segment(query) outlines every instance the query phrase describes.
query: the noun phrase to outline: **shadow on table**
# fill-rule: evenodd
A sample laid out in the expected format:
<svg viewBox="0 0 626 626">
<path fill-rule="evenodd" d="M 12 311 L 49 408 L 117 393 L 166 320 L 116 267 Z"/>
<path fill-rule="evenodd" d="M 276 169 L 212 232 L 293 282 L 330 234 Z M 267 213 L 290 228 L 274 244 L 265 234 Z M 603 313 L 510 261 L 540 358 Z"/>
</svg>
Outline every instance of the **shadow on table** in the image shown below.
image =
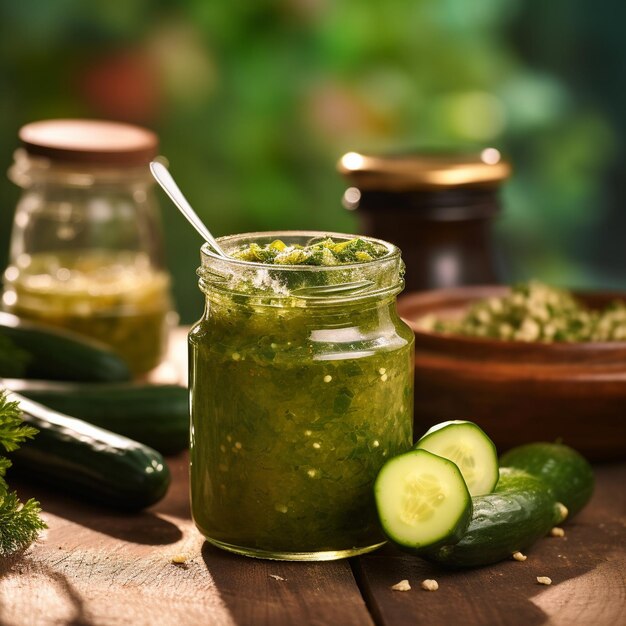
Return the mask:
<svg viewBox="0 0 626 626">
<path fill-rule="evenodd" d="M 566 537 L 546 537 L 524 553 L 529 557 L 524 563 L 510 560 L 475 569 L 447 570 L 387 546 L 374 553 L 352 560 L 354 574 L 377 624 L 445 626 L 458 623 L 461 615 L 463 624 L 489 624 L 495 626 L 538 626 L 544 624 L 599 626 L 620 623 L 623 600 L 623 590 L 626 580 L 623 524 L 615 516 L 616 508 L 611 512 L 602 497 L 596 497 L 586 510 L 565 526 Z M 403 578 L 409 580 L 417 593 L 393 593 L 388 589 Z M 440 585 L 438 593 L 425 593 L 418 587 L 423 579 L 436 579 Z M 551 577 L 552 586 L 538 585 L 537 576 Z"/>
<path fill-rule="evenodd" d="M 328 624 L 346 626 L 374 626 L 351 572 L 349 563 L 345 560 L 318 562 L 302 562 L 267 560 L 237 555 L 217 548 L 206 542 L 202 546 L 201 554 L 204 564 L 222 599 L 236 623 L 274 626 L 278 624 L 296 624 L 300 626 Z"/>
<path fill-rule="evenodd" d="M 390 546 L 351 561 L 355 577 L 377 624 L 447 626 L 451 624 L 503 626 L 538 626 L 542 624 L 573 626 L 607 626 L 624 622 L 624 589 L 626 585 L 626 526 L 623 521 L 626 508 L 626 466 L 622 463 L 594 465 L 596 488 L 592 501 L 575 518 L 564 523 L 565 537 L 544 537 L 524 553 L 529 557 L 523 562 L 508 560 L 492 565 L 475 569 L 450 571 L 403 553 Z M 389 587 L 406 578 L 415 589 L 408 593 L 392 592 Z M 418 587 L 423 579 L 436 579 L 440 589 L 435 593 L 424 592 Z M 552 579 L 552 585 L 547 587 L 537 583 L 537 576 L 546 576 Z"/>
<path fill-rule="evenodd" d="M 182 539 L 182 532 L 176 525 L 148 511 L 130 513 L 119 511 L 72 497 L 46 486 L 46 488 L 34 487 L 31 481 L 20 477 L 20 481 L 15 481 L 15 486 L 21 499 L 34 498 L 40 502 L 44 512 L 53 514 L 96 531 L 127 542 L 149 545 L 165 545 L 174 543 Z"/>
<path fill-rule="evenodd" d="M 68 620 L 64 622 L 65 626 L 88 626 L 92 623 L 88 618 L 85 611 L 83 600 L 78 592 L 74 588 L 65 575 L 47 566 L 41 564 L 37 566 L 36 573 L 50 580 L 62 598 L 65 599 L 73 611 L 72 617 Z M 23 550 L 11 556 L 0 559 L 0 581 L 5 577 L 16 572 L 19 576 L 24 573 L 22 568 L 29 566 L 23 562 Z M 7 624 L 4 607 L 0 603 L 0 624 Z"/>
</svg>

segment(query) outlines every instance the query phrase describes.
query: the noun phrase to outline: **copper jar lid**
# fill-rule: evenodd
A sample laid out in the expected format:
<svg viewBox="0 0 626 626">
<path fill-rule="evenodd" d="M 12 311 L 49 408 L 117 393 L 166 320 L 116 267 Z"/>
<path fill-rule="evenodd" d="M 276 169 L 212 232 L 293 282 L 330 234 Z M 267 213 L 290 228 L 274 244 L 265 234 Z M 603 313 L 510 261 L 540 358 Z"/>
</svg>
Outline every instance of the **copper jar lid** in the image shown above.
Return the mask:
<svg viewBox="0 0 626 626">
<path fill-rule="evenodd" d="M 496 148 L 486 148 L 481 153 L 465 154 L 418 153 L 395 155 L 370 155 L 353 152 L 346 153 L 338 162 L 337 169 L 343 175 L 355 186 L 363 190 L 402 192 L 425 190 L 433 191 L 454 188 L 483 187 L 496 186 L 511 175 L 511 164 L 503 158 Z"/>
<path fill-rule="evenodd" d="M 55 119 L 34 122 L 23 126 L 19 132 L 19 138 L 27 154 L 69 163 L 109 166 L 144 166 L 158 155 L 158 139 L 155 133 L 147 129 L 129 124 L 109 121 L 74 119 Z"/>
</svg>

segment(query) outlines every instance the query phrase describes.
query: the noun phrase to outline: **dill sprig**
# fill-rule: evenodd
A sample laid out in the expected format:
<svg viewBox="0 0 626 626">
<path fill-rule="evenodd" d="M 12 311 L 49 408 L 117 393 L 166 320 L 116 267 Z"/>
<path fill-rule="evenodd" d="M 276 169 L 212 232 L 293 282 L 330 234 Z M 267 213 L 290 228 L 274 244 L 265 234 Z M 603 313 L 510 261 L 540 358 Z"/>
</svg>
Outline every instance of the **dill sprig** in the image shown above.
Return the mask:
<svg viewBox="0 0 626 626">
<path fill-rule="evenodd" d="M 47 527 L 39 515 L 41 510 L 37 501 L 30 499 L 24 504 L 20 502 L 15 492 L 8 492 L 4 497 L 0 506 L 0 556 L 6 556 L 29 546 L 37 537 L 40 531 Z"/>
<path fill-rule="evenodd" d="M 0 556 L 5 556 L 27 547 L 36 539 L 40 531 L 47 527 L 39 515 L 40 511 L 39 503 L 31 498 L 25 504 L 19 500 L 16 493 L 9 491 L 5 478 L 6 472 L 11 465 L 11 461 L 5 457 L 0 457 Z M 15 450 L 27 439 L 32 437 L 37 433 L 36 429 L 22 423 L 18 402 L 8 400 L 7 391 L 0 391 L 0 445 L 8 452 Z"/>
<path fill-rule="evenodd" d="M 31 438 L 38 432 L 35 428 L 25 425 L 22 420 L 18 401 L 9 401 L 7 391 L 0 391 L 0 444 L 9 452 L 16 450 L 26 439 Z"/>
</svg>

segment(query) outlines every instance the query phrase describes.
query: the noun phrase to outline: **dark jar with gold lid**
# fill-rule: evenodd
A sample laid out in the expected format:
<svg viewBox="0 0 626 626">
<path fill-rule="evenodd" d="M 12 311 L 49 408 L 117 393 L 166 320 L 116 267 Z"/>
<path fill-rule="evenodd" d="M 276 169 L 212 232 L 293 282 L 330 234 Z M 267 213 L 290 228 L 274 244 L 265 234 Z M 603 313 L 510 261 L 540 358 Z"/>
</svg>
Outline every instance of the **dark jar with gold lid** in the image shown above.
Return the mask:
<svg viewBox="0 0 626 626">
<path fill-rule="evenodd" d="M 509 177 L 512 168 L 494 147 L 475 154 L 418 153 L 387 156 L 368 155 L 351 152 L 343 155 L 337 168 L 350 184 L 343 197 L 344 206 L 352 211 L 357 208 L 363 232 L 393 242 L 402 250 L 407 269 L 406 284 L 408 290 L 419 290 L 475 284 L 490 284 L 500 282 L 491 234 L 492 222 L 500 211 L 499 190 L 501 183 Z"/>
</svg>

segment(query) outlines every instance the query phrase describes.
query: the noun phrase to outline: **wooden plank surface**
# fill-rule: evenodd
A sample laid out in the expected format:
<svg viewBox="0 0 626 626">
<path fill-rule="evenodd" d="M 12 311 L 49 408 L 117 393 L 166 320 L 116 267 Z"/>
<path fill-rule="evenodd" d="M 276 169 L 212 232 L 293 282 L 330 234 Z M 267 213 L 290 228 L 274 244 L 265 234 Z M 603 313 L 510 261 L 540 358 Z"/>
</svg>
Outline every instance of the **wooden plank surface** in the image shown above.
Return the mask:
<svg viewBox="0 0 626 626">
<path fill-rule="evenodd" d="M 526 562 L 508 561 L 476 570 L 450 572 L 387 547 L 373 554 L 361 557 L 354 565 L 356 575 L 377 624 L 400 626 L 449 626 L 453 625 L 530 626 L 540 625 L 561 626 L 616 626 L 626 622 L 626 464 L 596 467 L 597 485 L 593 499 L 586 509 L 565 526 L 566 535 L 562 538 L 549 537 L 542 540 L 527 552 Z M 436 579 L 439 584 L 439 591 L 429 592 L 420 589 L 420 582 L 427 578 Z M 413 589 L 407 592 L 392 591 L 389 587 L 402 579 L 408 579 Z M 549 576 L 553 582 L 551 586 L 538 585 L 536 576 Z"/>
<path fill-rule="evenodd" d="M 222 626 L 293 625 L 345 626 L 494 625 L 612 626 L 624 623 L 626 604 L 626 463 L 596 467 L 597 487 L 592 503 L 566 528 L 565 538 L 544 538 L 529 552 L 527 562 L 510 561 L 477 570 L 450 573 L 387 547 L 375 553 L 349 561 L 326 563 L 289 563 L 253 560 L 220 551 L 205 543 L 189 518 L 187 460 L 184 454 L 169 460 L 174 481 L 166 499 L 143 514 L 128 515 L 82 503 L 34 484 L 13 482 L 23 498 L 31 496 L 40 499 L 50 528 L 34 546 L 19 558 L 0 560 L 0 626 L 112 625 L 181 626 L 191 625 Z M 159 381 L 185 380 L 185 330 L 177 330 L 169 361 L 156 373 Z M 419 585 L 426 578 L 435 578 L 441 586 L 437 592 L 424 592 Z M 390 586 L 406 577 L 414 587 L 408 592 L 391 591 Z M 552 577 L 552 587 L 538 586 L 537 575 Z M 189 557 L 185 565 L 174 565 L 170 560 L 181 553 Z"/>
<path fill-rule="evenodd" d="M 600 626 L 620 625 L 626 605 L 625 496 L 626 464 L 597 468 L 598 486 L 592 504 L 567 526 L 565 538 L 545 538 L 529 551 L 527 562 L 509 561 L 483 569 L 450 573 L 388 548 L 351 561 L 311 564 L 253 560 L 216 550 L 204 542 L 193 526 L 188 512 L 186 456 L 171 460 L 174 477 L 173 487 L 165 501 L 142 514 L 126 515 L 88 505 L 30 484 L 17 484 L 23 496 L 37 495 L 41 499 L 50 529 L 22 558 L 0 562 L 0 625 L 26 626 L 72 624 L 135 625 L 201 624 L 220 625 L 294 624 L 387 626 L 457 624 Z M 424 578 L 435 578 L 441 586 L 437 592 L 425 592 L 418 586 Z M 394 592 L 389 587 L 405 577 L 414 587 L 410 592 Z M 539 586 L 534 578 L 540 574 L 553 578 L 552 587 Z M 181 553 L 189 558 L 184 566 L 172 564 L 170 559 Z"/>
<path fill-rule="evenodd" d="M 22 497 L 37 496 L 42 503 L 50 530 L 21 558 L 0 560 L 0 623 L 4 626 L 48 626 L 65 624 L 179 626 L 203 624 L 209 626 L 297 624 L 301 626 L 335 624 L 373 626 L 372 622 L 347 561 L 314 564 L 273 562 L 249 559 L 217 550 L 204 542 L 189 517 L 186 454 L 170 460 L 173 477 L 172 488 L 163 502 L 142 514 L 128 515 L 81 503 L 35 485 L 14 483 Z M 171 558 L 180 554 L 189 558 L 184 565 L 172 564 Z"/>
</svg>

